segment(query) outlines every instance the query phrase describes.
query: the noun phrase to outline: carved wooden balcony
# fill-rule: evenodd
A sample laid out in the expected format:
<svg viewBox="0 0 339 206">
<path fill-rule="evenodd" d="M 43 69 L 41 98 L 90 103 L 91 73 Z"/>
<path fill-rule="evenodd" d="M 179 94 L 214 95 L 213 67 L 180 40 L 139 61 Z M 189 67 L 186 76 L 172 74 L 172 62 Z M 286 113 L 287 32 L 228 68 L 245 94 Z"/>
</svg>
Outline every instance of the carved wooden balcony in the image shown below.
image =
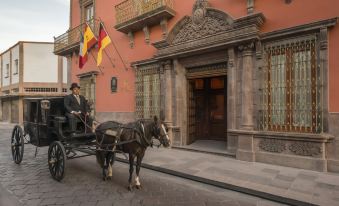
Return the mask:
<svg viewBox="0 0 339 206">
<path fill-rule="evenodd" d="M 173 0 L 127 0 L 115 6 L 116 16 L 116 23 L 115 28 L 119 31 L 125 33 L 133 32 L 141 30 L 146 26 L 152 26 L 156 24 L 160 24 L 161 21 L 166 20 L 173 17 L 175 13 L 173 6 Z"/>
<path fill-rule="evenodd" d="M 79 50 L 81 35 L 83 32 L 84 27 L 85 23 L 83 23 L 69 30 L 65 33 L 59 36 L 54 39 L 54 54 L 58 55 L 65 56 L 72 53 L 72 52 L 77 51 Z M 87 22 L 96 36 L 98 36 L 99 25 L 99 21 L 97 20 L 92 20 L 88 22 Z"/>
</svg>

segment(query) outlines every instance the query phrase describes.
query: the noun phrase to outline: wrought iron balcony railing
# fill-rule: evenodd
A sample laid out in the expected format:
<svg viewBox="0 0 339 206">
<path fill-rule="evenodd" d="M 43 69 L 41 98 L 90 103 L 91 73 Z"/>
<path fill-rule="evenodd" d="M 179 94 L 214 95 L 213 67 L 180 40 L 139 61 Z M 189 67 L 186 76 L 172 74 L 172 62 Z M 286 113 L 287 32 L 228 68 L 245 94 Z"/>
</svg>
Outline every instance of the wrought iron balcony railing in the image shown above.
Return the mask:
<svg viewBox="0 0 339 206">
<path fill-rule="evenodd" d="M 57 55 L 62 55 L 60 56 L 66 55 L 73 52 L 75 50 L 79 50 L 80 41 L 83 30 L 85 23 L 83 23 L 69 30 L 65 33 L 55 38 L 54 43 L 54 53 Z M 98 35 L 99 25 L 99 20 L 94 20 L 94 19 L 86 23 L 89 25 L 96 36 Z"/>
<path fill-rule="evenodd" d="M 115 6 L 116 16 L 116 24 L 115 28 L 120 31 L 126 33 L 129 31 L 134 31 L 141 28 L 135 24 L 145 23 L 149 25 L 160 22 L 162 18 L 167 18 L 174 17 L 175 13 L 173 5 L 173 0 L 126 0 Z"/>
</svg>

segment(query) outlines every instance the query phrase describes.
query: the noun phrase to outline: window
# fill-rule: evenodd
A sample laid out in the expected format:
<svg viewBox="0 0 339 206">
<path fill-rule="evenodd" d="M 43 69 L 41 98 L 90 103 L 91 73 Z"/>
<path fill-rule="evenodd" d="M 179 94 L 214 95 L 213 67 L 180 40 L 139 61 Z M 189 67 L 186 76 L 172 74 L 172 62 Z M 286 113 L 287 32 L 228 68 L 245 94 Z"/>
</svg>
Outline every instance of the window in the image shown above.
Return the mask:
<svg viewBox="0 0 339 206">
<path fill-rule="evenodd" d="M 155 66 L 151 66 L 143 68 L 138 68 L 136 71 L 136 114 L 137 118 L 151 118 L 155 115 L 160 116 L 160 76 L 158 68 L 154 65 Z"/>
<path fill-rule="evenodd" d="M 15 59 L 14 61 L 15 67 L 13 75 L 14 74 L 18 74 L 19 70 L 19 64 L 18 59 Z"/>
<path fill-rule="evenodd" d="M 10 77 L 9 76 L 9 70 L 10 72 L 9 64 L 6 64 L 5 77 L 6 78 Z"/>
<path fill-rule="evenodd" d="M 85 7 L 85 21 L 91 21 L 94 17 L 94 9 L 93 4 L 91 4 L 86 6 Z"/>
<path fill-rule="evenodd" d="M 260 127 L 264 130 L 295 132 L 302 132 L 317 133 L 322 131 L 321 114 L 321 95 L 320 91 L 321 83 L 320 72 L 317 68 L 316 42 L 315 38 L 309 37 L 287 43 L 275 43 L 265 47 L 265 55 L 266 65 L 263 70 L 264 85 L 261 89 Z"/>
</svg>

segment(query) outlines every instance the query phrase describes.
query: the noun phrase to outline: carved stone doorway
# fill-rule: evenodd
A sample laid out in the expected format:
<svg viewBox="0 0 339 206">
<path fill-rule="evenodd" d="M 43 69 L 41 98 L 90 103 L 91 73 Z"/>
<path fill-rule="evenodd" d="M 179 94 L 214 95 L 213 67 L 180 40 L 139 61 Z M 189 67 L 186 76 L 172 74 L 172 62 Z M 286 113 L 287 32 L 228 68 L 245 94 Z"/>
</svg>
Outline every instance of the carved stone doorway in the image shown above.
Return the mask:
<svg viewBox="0 0 339 206">
<path fill-rule="evenodd" d="M 189 80 L 189 126 L 189 139 L 191 143 L 197 140 L 213 140 L 226 141 L 227 137 L 226 133 L 227 131 L 227 88 L 227 80 L 226 76 L 214 76 L 216 77 L 198 78 Z"/>
</svg>

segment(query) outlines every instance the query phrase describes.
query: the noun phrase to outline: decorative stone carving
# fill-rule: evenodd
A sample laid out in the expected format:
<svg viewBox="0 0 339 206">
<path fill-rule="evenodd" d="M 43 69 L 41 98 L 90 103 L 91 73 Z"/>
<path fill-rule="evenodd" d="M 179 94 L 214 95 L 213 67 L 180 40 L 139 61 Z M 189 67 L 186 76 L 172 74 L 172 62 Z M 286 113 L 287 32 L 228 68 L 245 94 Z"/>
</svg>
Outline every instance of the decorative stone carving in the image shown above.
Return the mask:
<svg viewBox="0 0 339 206">
<path fill-rule="evenodd" d="M 131 32 L 128 33 L 129 41 L 130 48 L 134 48 L 134 37 L 133 32 L 129 31 Z"/>
<path fill-rule="evenodd" d="M 163 39 L 166 39 L 167 37 L 168 32 L 167 23 L 167 19 L 163 19 L 160 23 L 160 24 L 162 31 L 162 35 Z"/>
<path fill-rule="evenodd" d="M 144 26 L 143 29 L 144 34 L 145 36 L 145 40 L 146 44 L 149 44 L 150 42 L 150 34 L 148 26 Z"/>
<path fill-rule="evenodd" d="M 325 28 L 321 28 L 320 31 L 320 48 L 323 49 L 327 49 L 328 45 L 328 31 L 326 26 Z"/>
<path fill-rule="evenodd" d="M 289 150 L 297 155 L 306 156 L 316 156 L 320 154 L 321 154 L 322 150 L 321 150 L 320 146 L 317 145 L 313 143 L 307 142 L 294 142 L 296 143 L 292 143 L 289 147 Z"/>
<path fill-rule="evenodd" d="M 192 17 L 187 19 L 184 25 L 174 39 L 173 44 L 174 44 L 200 39 L 204 37 L 210 36 L 227 30 L 231 27 L 228 22 L 221 18 L 217 18 L 216 16 L 209 15 L 206 9 L 207 5 L 208 5 L 207 1 L 203 0 L 198 0 L 195 4 L 193 8 L 193 12 Z"/>
<path fill-rule="evenodd" d="M 210 17 L 206 17 L 202 23 L 198 25 L 194 24 L 192 19 L 189 19 L 185 26 L 184 27 L 177 35 L 173 42 L 175 44 L 199 39 L 219 33 L 226 30 L 230 28 L 230 25 L 226 22 L 220 19 L 218 19 Z"/>
<path fill-rule="evenodd" d="M 271 139 L 262 139 L 259 143 L 259 148 L 265 151 L 277 153 L 280 153 L 286 150 L 286 146 L 285 142 L 281 140 Z"/>
<path fill-rule="evenodd" d="M 248 14 L 252 14 L 254 11 L 254 0 L 247 0 L 247 12 Z"/>
<path fill-rule="evenodd" d="M 257 41 L 256 44 L 255 48 L 256 46 L 256 57 L 257 59 L 261 59 L 262 57 L 262 46 L 261 41 Z"/>
</svg>

